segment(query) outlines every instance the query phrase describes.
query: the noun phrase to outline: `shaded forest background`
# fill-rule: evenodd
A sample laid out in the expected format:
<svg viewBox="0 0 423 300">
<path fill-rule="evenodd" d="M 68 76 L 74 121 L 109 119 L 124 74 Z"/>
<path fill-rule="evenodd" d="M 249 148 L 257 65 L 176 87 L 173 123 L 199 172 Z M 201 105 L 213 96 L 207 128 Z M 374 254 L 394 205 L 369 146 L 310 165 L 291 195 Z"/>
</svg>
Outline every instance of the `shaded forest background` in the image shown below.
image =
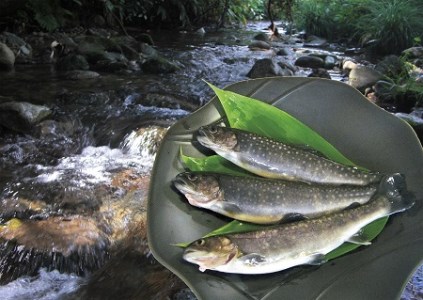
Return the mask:
<svg viewBox="0 0 423 300">
<path fill-rule="evenodd" d="M 2 0 L 0 4 L 0 29 L 15 32 L 43 30 L 48 31 L 64 30 L 81 26 L 107 26 L 116 28 L 124 32 L 126 27 L 151 28 L 159 28 L 193 30 L 205 26 L 217 29 L 230 25 L 242 25 L 251 20 L 277 20 L 283 22 L 289 33 L 292 28 L 323 37 L 333 41 L 340 41 L 352 44 L 369 45 L 382 54 L 399 53 L 406 48 L 421 45 L 423 28 L 423 0 L 340 0 L 336 1 L 322 0 L 204 0 L 33 0 Z"/>
</svg>

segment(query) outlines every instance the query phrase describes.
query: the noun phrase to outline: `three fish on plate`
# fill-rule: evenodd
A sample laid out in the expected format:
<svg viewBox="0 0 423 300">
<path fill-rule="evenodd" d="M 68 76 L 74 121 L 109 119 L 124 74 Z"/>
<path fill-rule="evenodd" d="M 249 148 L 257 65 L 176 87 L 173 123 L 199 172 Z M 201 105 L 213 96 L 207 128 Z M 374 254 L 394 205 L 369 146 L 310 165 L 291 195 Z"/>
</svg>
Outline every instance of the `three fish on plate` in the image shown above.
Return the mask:
<svg viewBox="0 0 423 300">
<path fill-rule="evenodd" d="M 317 265 L 326 262 L 325 255 L 345 242 L 366 245 L 371 243 L 362 235 L 362 228 L 377 219 L 409 209 L 415 203 L 409 198 L 403 196 L 406 190 L 405 179 L 401 174 L 386 175 L 374 172 L 366 172 L 356 168 L 339 164 L 303 147 L 285 144 L 275 140 L 237 129 L 210 125 L 199 128 L 197 138 L 199 143 L 239 166 L 261 177 L 237 176 L 204 172 L 186 172 L 178 174 L 174 180 L 174 185 L 187 199 L 191 205 L 207 209 L 238 220 L 260 224 L 275 224 L 261 230 L 202 238 L 191 243 L 184 251 L 183 258 L 187 261 L 198 265 L 201 272 L 209 269 L 222 272 L 245 274 L 262 274 L 275 272 L 299 265 L 308 264 Z"/>
</svg>

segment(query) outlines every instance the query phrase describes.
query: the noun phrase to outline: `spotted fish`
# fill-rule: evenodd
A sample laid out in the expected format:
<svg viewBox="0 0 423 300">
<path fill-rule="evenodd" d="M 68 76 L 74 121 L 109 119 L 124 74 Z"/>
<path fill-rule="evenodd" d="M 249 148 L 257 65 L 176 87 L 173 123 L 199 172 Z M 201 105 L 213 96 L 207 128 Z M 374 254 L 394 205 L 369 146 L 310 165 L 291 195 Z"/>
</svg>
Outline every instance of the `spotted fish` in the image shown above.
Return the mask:
<svg viewBox="0 0 423 300">
<path fill-rule="evenodd" d="M 414 204 L 414 199 L 403 196 L 401 192 L 404 181 L 402 175 L 396 174 L 386 181 L 383 193 L 379 193 L 370 201 L 364 205 L 334 213 L 317 218 L 265 227 L 265 229 L 256 231 L 203 238 L 193 242 L 184 251 L 183 258 L 189 262 L 198 265 L 201 272 L 208 269 L 228 273 L 251 274 L 265 274 L 280 271 L 294 266 L 306 264 L 320 264 L 326 262 L 325 255 L 347 241 L 361 245 L 370 245 L 369 241 L 362 236 L 362 227 L 380 218 L 407 210 Z"/>
<path fill-rule="evenodd" d="M 264 177 L 311 182 L 333 184 L 343 184 L 366 185 L 370 183 L 380 181 L 382 175 L 378 173 L 365 172 L 357 168 L 340 164 L 323 157 L 323 156 L 304 148 L 283 143 L 263 136 L 237 129 L 211 125 L 202 127 L 198 130 L 197 139 L 201 145 L 211 149 L 221 156 L 235 164 L 251 172 Z"/>
<path fill-rule="evenodd" d="M 208 209 L 220 214 L 239 220 L 260 224 L 266 224 L 306 217 L 317 217 L 335 211 L 340 210 L 355 204 L 365 204 L 377 190 L 377 184 L 371 184 L 364 186 L 315 184 L 258 177 L 236 176 L 213 173 L 197 172 L 184 172 L 176 176 L 173 183 L 179 191 L 185 195 L 191 205 Z M 390 179 L 388 177 L 382 181 Z"/>
</svg>

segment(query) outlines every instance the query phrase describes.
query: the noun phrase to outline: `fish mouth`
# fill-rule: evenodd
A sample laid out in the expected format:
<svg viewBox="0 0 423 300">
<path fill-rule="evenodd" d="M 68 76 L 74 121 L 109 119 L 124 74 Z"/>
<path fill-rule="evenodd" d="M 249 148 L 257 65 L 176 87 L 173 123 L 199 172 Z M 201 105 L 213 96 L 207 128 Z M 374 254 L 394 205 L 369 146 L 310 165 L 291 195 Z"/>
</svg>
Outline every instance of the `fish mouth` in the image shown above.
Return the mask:
<svg viewBox="0 0 423 300">
<path fill-rule="evenodd" d="M 197 132 L 197 141 L 202 145 L 209 148 L 214 145 L 210 136 L 206 128 L 202 127 L 200 127 Z"/>
<path fill-rule="evenodd" d="M 182 193 L 184 194 L 188 193 L 192 193 L 195 192 L 190 186 L 188 182 L 179 176 L 172 180 L 174 186 Z"/>
</svg>

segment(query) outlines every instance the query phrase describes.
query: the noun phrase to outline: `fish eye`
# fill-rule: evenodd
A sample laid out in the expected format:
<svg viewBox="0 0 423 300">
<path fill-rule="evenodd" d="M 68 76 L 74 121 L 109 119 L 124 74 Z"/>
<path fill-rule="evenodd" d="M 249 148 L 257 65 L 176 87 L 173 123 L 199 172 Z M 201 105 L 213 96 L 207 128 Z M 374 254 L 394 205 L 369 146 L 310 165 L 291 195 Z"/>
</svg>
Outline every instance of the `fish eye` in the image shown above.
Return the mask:
<svg viewBox="0 0 423 300">
<path fill-rule="evenodd" d="M 216 128 L 218 127 L 213 125 L 209 127 L 209 132 L 213 134 L 216 133 L 217 133 L 218 129 Z"/>
<path fill-rule="evenodd" d="M 188 174 L 187 177 L 190 181 L 194 181 L 197 180 L 197 175 L 193 174 Z"/>
<path fill-rule="evenodd" d="M 203 239 L 201 239 L 196 242 L 197 246 L 203 246 L 205 244 L 205 240 Z"/>
</svg>

